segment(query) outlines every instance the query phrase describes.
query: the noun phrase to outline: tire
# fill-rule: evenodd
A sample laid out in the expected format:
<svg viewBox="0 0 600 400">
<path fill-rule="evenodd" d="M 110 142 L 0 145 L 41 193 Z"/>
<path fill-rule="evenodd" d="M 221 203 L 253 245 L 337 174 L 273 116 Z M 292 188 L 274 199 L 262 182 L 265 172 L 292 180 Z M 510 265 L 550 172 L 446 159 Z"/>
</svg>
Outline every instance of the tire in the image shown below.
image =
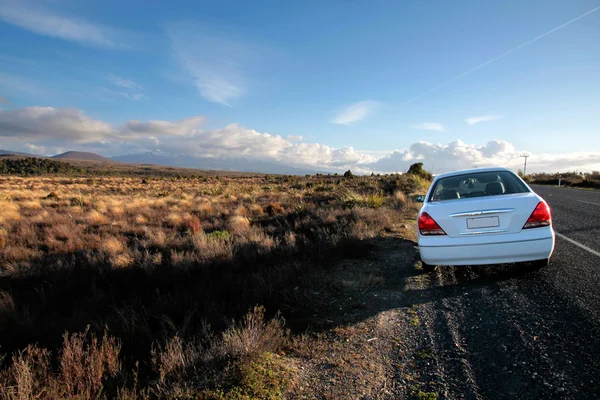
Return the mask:
<svg viewBox="0 0 600 400">
<path fill-rule="evenodd" d="M 549 259 L 540 259 L 542 260 L 537 260 L 530 262 L 530 265 L 532 269 L 538 269 L 546 267 L 549 265 Z"/>
<path fill-rule="evenodd" d="M 431 272 L 435 270 L 435 265 L 431 265 L 426 263 L 421 260 L 421 265 L 424 272 Z"/>
</svg>

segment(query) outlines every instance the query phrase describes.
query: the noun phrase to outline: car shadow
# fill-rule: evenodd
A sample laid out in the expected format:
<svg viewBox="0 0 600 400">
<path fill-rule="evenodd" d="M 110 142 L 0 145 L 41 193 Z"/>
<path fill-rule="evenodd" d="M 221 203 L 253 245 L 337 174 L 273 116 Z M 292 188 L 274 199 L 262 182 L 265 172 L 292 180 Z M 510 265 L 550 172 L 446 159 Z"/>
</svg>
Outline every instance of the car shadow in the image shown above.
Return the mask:
<svg viewBox="0 0 600 400">
<path fill-rule="evenodd" d="M 379 273 L 385 276 L 385 284 L 370 288 L 336 291 L 334 307 L 326 305 L 333 299 L 323 292 L 318 295 L 323 301 L 308 314 L 296 313 L 287 318 L 288 326 L 296 333 L 317 333 L 333 329 L 361 323 L 390 310 L 406 310 L 406 315 L 416 312 L 424 320 L 409 328 L 428 345 L 449 359 L 442 359 L 442 368 L 454 369 L 452 360 L 465 359 L 472 367 L 475 381 L 483 398 L 518 398 L 518 394 L 526 394 L 533 398 L 566 398 L 535 376 L 551 371 L 565 381 L 552 383 L 573 391 L 570 398 L 598 398 L 600 381 L 596 375 L 600 362 L 595 356 L 600 353 L 600 327 L 597 321 L 569 296 L 576 296 L 562 291 L 554 285 L 553 278 L 562 266 L 558 263 L 543 267 L 534 267 L 531 263 L 469 266 L 461 267 L 441 266 L 430 272 L 426 272 L 419 268 L 418 255 L 414 242 L 396 239 L 396 245 L 388 247 L 391 252 L 410 254 L 399 264 L 400 257 L 382 255 L 378 260 L 362 260 L 372 273 Z M 458 336 L 461 354 L 456 353 L 458 344 L 455 340 Z M 339 271 L 332 270 L 330 274 L 339 275 Z"/>
</svg>

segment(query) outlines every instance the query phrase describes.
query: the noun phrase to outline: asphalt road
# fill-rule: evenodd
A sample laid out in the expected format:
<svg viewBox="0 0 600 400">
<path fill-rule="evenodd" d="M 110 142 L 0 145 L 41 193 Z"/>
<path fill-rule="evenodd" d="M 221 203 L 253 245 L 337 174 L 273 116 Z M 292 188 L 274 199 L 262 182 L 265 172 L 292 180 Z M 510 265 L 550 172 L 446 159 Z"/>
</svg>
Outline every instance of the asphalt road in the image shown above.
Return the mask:
<svg viewBox="0 0 600 400">
<path fill-rule="evenodd" d="M 551 259 L 551 270 L 557 273 L 552 282 L 557 290 L 574 301 L 589 314 L 596 322 L 600 324 L 600 191 L 584 190 L 543 186 L 532 186 L 533 190 L 545 199 L 551 208 L 554 229 L 557 234 L 555 251 Z"/>
<path fill-rule="evenodd" d="M 419 313 L 426 322 L 427 346 L 433 350 L 433 357 L 427 361 L 428 369 L 424 372 L 441 398 L 458 399 L 600 399 L 600 192 L 540 186 L 533 186 L 534 190 L 548 201 L 552 211 L 554 227 L 557 233 L 555 250 L 549 266 L 536 270 L 517 265 L 462 267 L 438 267 L 435 272 L 427 275 L 421 291 L 414 296 L 423 303 Z"/>
</svg>

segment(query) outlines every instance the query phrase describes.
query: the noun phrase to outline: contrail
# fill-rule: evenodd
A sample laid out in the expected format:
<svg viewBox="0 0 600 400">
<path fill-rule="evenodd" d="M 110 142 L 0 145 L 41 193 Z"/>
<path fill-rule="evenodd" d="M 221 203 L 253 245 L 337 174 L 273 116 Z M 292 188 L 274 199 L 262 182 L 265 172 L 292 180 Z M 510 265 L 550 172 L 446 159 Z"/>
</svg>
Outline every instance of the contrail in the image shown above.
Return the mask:
<svg viewBox="0 0 600 400">
<path fill-rule="evenodd" d="M 563 24 L 556 27 L 549 31 L 538 36 L 533 39 L 523 43 L 518 46 L 471 69 L 417 96 L 403 103 L 404 106 L 422 97 L 467 75 L 514 52 L 526 46 L 531 44 L 544 37 L 594 12 L 600 10 L 600 6 L 593 9 Z"/>
</svg>

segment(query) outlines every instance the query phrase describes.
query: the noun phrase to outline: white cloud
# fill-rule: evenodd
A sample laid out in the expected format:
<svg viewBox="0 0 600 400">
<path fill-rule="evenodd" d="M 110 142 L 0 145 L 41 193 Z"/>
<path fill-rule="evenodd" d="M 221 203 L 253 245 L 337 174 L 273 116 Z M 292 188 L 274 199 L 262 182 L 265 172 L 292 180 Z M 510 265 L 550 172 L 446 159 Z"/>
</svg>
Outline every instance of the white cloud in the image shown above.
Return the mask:
<svg viewBox="0 0 600 400">
<path fill-rule="evenodd" d="M 128 137 L 135 136 L 141 137 L 150 135 L 155 136 L 163 135 L 168 136 L 177 136 L 192 135 L 198 131 L 198 127 L 205 123 L 205 117 L 201 116 L 197 116 L 174 122 L 157 120 L 141 121 L 132 120 L 127 122 L 120 130 L 122 133 L 127 134 Z"/>
<path fill-rule="evenodd" d="M 104 91 L 112 95 L 117 95 L 126 98 L 130 100 L 138 100 L 147 99 L 148 97 L 139 91 L 143 88 L 138 84 L 129 79 L 122 78 L 115 75 L 111 74 L 107 77 L 114 85 L 119 87 L 121 89 L 119 91 L 115 91 L 110 89 L 104 88 Z"/>
<path fill-rule="evenodd" d="M 110 74 L 108 78 L 114 85 L 129 89 L 138 89 L 138 90 L 142 89 L 142 87 L 131 80 L 129 79 L 121 78 L 121 77 Z"/>
<path fill-rule="evenodd" d="M 27 148 L 27 152 L 38 155 L 49 155 L 48 150 L 45 146 L 40 146 L 29 143 L 25 143 L 25 148 Z M 57 152 L 54 154 L 58 154 L 61 152 Z"/>
<path fill-rule="evenodd" d="M 0 137 L 9 137 L 14 140 L 31 142 L 37 140 L 64 140 L 76 143 L 87 143 L 101 140 L 113 136 L 113 131 L 109 124 L 88 117 L 82 112 L 76 109 L 45 107 L 34 106 L 20 109 L 0 110 Z"/>
<path fill-rule="evenodd" d="M 302 141 L 304 139 L 303 136 L 295 135 L 288 135 L 286 138 L 287 140 L 292 142 L 297 141 Z"/>
<path fill-rule="evenodd" d="M 365 101 L 360 101 L 346 106 L 341 110 L 337 114 L 331 121 L 332 123 L 345 125 L 360 121 L 364 119 L 372 113 L 380 103 L 370 100 Z"/>
<path fill-rule="evenodd" d="M 413 128 L 422 130 L 439 131 L 445 131 L 444 125 L 440 123 L 428 122 L 426 122 L 421 124 L 413 125 Z"/>
<path fill-rule="evenodd" d="M 228 125 L 220 129 L 204 129 L 205 117 L 197 116 L 176 121 L 165 121 L 157 120 L 143 121 L 131 120 L 120 126 L 115 126 L 89 117 L 79 110 L 47 107 L 30 107 L 22 109 L 0 110 L 0 136 L 3 146 L 11 150 L 29 151 L 46 154 L 72 150 L 94 151 L 108 156 L 147 151 L 152 151 L 174 155 L 189 155 L 199 157 L 240 158 L 280 163 L 287 166 L 304 167 L 325 171 L 344 171 L 348 169 L 358 173 L 406 171 L 413 162 L 423 162 L 426 168 L 436 173 L 472 167 L 505 166 L 515 170 L 522 167 L 523 159 L 519 156 L 527 149 L 518 149 L 511 143 L 501 140 L 494 140 L 479 146 L 456 140 L 446 144 L 436 144 L 421 141 L 413 144 L 406 150 L 395 150 L 384 156 L 378 151 L 377 157 L 364 151 L 355 150 L 351 147 L 333 148 L 324 144 L 299 142 L 295 138 L 263 133 L 234 124 Z M 530 152 L 527 169 L 532 172 L 550 172 L 572 170 L 600 170 L 600 152 L 584 152 L 555 155 Z"/>
<path fill-rule="evenodd" d="M 279 135 L 262 133 L 233 124 L 228 125 L 220 129 L 202 130 L 205 117 L 197 116 L 177 121 L 143 121 L 131 120 L 120 126 L 113 127 L 106 123 L 88 117 L 78 110 L 43 107 L 30 107 L 22 109 L 5 111 L 0 110 L 0 137 L 9 145 L 24 147 L 31 150 L 50 152 L 56 149 L 73 149 L 95 151 L 109 155 L 119 155 L 129 151 L 156 151 L 172 154 L 183 154 L 201 157 L 238 157 L 263 161 L 280 162 L 286 165 L 337 170 L 352 168 L 359 172 L 361 164 L 375 162 L 375 158 L 365 153 L 357 152 L 350 147 L 337 149 L 318 143 L 298 143 L 299 137 L 285 138 Z"/>
<path fill-rule="evenodd" d="M 503 117 L 502 115 L 486 115 L 482 116 L 479 116 L 467 118 L 465 121 L 467 124 L 472 125 L 482 122 L 486 122 L 490 121 L 497 120 Z"/>
<path fill-rule="evenodd" d="M 105 92 L 111 95 L 124 97 L 130 100 L 141 100 L 146 99 L 149 97 L 141 93 L 136 93 L 125 91 L 115 91 L 105 88 L 104 87 L 104 92 Z"/>
<path fill-rule="evenodd" d="M 171 41 L 174 57 L 184 72 L 191 77 L 201 96 L 211 102 L 231 106 L 233 101 L 244 95 L 247 91 L 247 80 L 244 76 L 250 62 L 258 57 L 254 52 L 256 50 L 253 45 L 227 37 L 208 30 L 203 26 L 197 24 L 179 23 L 170 25 L 167 31 Z"/>
<path fill-rule="evenodd" d="M 125 35 L 125 31 L 109 27 L 99 25 L 81 19 L 60 15 L 34 5 L 23 1 L 3 0 L 0 5 L 0 18 L 6 22 L 38 34 L 76 42 L 111 48 L 116 48 L 124 46 L 121 41 Z"/>
<path fill-rule="evenodd" d="M 447 144 L 435 144 L 422 141 L 412 144 L 408 150 L 400 151 L 395 151 L 370 165 L 375 171 L 405 171 L 413 162 L 423 162 L 425 168 L 435 173 L 475 167 L 498 166 L 508 167 L 514 170 L 523 167 L 523 160 L 520 156 L 523 152 L 517 150 L 513 144 L 502 140 L 492 140 L 482 146 L 467 144 L 457 139 Z M 530 152 L 530 156 L 528 159 L 527 170 L 533 172 L 550 172 L 581 169 L 591 170 L 600 167 L 600 152 L 571 153 L 558 155 L 543 154 Z"/>
</svg>

